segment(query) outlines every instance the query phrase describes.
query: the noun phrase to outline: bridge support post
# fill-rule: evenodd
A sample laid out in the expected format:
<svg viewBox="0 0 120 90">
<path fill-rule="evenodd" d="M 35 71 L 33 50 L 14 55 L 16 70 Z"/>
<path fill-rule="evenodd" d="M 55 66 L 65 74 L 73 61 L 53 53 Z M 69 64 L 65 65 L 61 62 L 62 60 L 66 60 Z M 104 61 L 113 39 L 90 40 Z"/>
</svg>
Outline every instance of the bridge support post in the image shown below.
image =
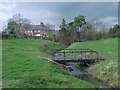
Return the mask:
<svg viewBox="0 0 120 90">
<path fill-rule="evenodd" d="M 65 59 L 65 48 L 63 54 L 64 52 L 64 61 Z"/>
</svg>

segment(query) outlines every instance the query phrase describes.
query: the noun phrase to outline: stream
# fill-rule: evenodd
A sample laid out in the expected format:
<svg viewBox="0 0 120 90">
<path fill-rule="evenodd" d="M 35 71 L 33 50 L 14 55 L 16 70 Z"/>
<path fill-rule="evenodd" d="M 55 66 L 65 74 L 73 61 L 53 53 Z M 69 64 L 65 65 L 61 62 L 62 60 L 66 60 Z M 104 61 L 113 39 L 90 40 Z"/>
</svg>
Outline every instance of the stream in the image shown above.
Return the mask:
<svg viewBox="0 0 120 90">
<path fill-rule="evenodd" d="M 103 90 L 106 89 L 104 90 L 109 89 L 110 90 L 110 87 L 108 85 L 104 84 L 102 83 L 104 82 L 102 82 L 88 74 L 88 72 L 83 69 L 85 68 L 80 67 L 79 68 L 77 64 L 69 63 L 68 66 L 69 69 L 67 71 L 70 75 L 74 76 L 79 79 L 84 80 L 97 86 L 101 89 Z M 112 89 L 111 88 L 111 90 L 112 90 Z"/>
</svg>

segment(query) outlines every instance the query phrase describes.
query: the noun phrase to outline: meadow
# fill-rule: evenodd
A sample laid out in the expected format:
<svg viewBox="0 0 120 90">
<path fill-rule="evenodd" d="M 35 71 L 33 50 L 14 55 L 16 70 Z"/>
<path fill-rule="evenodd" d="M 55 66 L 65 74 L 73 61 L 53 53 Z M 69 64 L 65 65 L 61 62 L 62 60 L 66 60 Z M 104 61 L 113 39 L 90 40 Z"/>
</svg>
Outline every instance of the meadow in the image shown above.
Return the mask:
<svg viewBox="0 0 120 90">
<path fill-rule="evenodd" d="M 80 48 L 89 49 L 87 48 L 98 51 L 100 54 L 100 56 L 102 56 L 106 57 L 106 60 L 97 64 L 94 65 L 88 69 L 89 73 L 93 75 L 98 78 L 99 78 L 105 82 L 109 85 L 114 87 L 118 87 L 119 86 L 118 83 L 118 38 L 114 38 L 112 39 L 98 40 L 94 41 L 80 42 L 73 43 L 69 48 L 73 48 L 75 49 Z"/>
<path fill-rule="evenodd" d="M 96 88 L 98 87 L 85 81 L 79 80 L 78 79 L 74 77 L 69 75 L 65 72 L 58 66 L 50 62 L 43 60 L 43 57 L 49 57 L 54 50 L 54 49 L 59 48 L 65 46 L 61 44 L 45 40 L 35 39 L 9 39 L 7 40 L 3 40 L 2 43 L 2 87 L 5 88 Z M 82 48 L 84 48 L 83 46 Z"/>
</svg>

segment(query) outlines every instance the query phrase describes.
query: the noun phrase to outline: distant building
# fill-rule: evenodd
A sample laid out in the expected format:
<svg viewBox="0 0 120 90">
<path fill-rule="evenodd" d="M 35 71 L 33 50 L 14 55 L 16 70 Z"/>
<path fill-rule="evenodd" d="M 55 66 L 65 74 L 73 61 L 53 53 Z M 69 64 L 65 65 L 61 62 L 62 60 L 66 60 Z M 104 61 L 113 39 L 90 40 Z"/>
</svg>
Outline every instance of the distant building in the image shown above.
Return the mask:
<svg viewBox="0 0 120 90">
<path fill-rule="evenodd" d="M 49 33 L 48 32 L 48 27 L 43 24 L 45 23 L 41 22 L 40 21 L 40 25 L 35 25 L 25 24 L 21 26 L 20 30 L 17 31 L 20 33 L 25 34 L 29 36 L 35 36 L 48 37 Z"/>
</svg>

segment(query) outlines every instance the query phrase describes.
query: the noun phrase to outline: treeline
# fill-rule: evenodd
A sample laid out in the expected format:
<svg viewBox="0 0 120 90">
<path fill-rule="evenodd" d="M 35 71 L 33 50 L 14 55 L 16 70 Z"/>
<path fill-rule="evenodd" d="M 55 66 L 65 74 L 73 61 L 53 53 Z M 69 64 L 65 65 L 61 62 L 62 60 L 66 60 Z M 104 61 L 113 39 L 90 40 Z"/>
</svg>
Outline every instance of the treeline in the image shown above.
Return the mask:
<svg viewBox="0 0 120 90">
<path fill-rule="evenodd" d="M 48 28 L 47 32 L 49 33 L 48 37 L 43 37 L 35 36 L 29 37 L 28 35 L 24 35 L 24 33 L 19 33 L 18 30 L 20 30 L 21 26 L 25 24 L 31 24 L 31 20 L 27 19 L 29 18 L 25 18 L 20 14 L 15 14 L 17 15 L 13 15 L 11 19 L 10 17 L 7 22 L 7 24 L 3 32 L 2 31 L 2 36 L 3 40 L 5 38 L 32 38 L 45 39 L 57 42 L 60 42 L 66 45 L 67 46 L 69 46 L 71 43 L 84 41 L 91 40 L 96 40 L 109 38 L 113 38 L 120 37 L 120 26 L 117 24 L 115 25 L 111 28 L 110 29 L 106 28 L 106 27 L 103 23 L 96 19 L 95 20 L 87 21 L 86 23 L 86 17 L 82 15 L 80 15 L 74 18 L 75 19 L 71 22 L 69 22 L 67 23 L 65 19 L 62 19 L 62 24 L 61 22 L 60 28 L 59 30 L 55 30 L 55 26 L 51 24 L 46 24 L 47 29 Z"/>
<path fill-rule="evenodd" d="M 110 28 L 109 33 L 109 37 L 113 38 L 118 37 L 120 37 L 120 27 L 117 23 L 113 28 Z"/>
<path fill-rule="evenodd" d="M 95 40 L 110 38 L 114 38 L 119 36 L 120 38 L 120 26 L 116 24 L 113 28 L 109 29 L 106 28 L 106 26 L 104 26 L 104 24 L 96 20 L 91 21 L 87 22 L 86 23 L 85 16 L 81 16 L 81 15 L 79 16 L 74 18 L 74 21 L 69 23 L 68 22 L 67 24 L 65 19 L 62 20 L 62 24 L 60 26 L 60 31 L 59 31 L 60 33 L 59 34 L 58 41 L 63 43 L 67 46 L 69 46 L 71 43 L 80 41 Z"/>
<path fill-rule="evenodd" d="M 60 29 L 59 33 L 60 31 L 59 36 L 59 41 L 63 43 L 68 46 L 72 43 L 81 39 L 80 38 L 79 35 L 80 37 L 79 33 L 80 35 L 79 31 L 80 33 L 80 27 L 81 27 L 86 24 L 85 17 L 83 16 L 77 16 L 79 17 L 75 17 L 73 22 L 71 22 L 67 24 L 64 18 L 62 21 L 62 24 L 60 25 Z"/>
</svg>

